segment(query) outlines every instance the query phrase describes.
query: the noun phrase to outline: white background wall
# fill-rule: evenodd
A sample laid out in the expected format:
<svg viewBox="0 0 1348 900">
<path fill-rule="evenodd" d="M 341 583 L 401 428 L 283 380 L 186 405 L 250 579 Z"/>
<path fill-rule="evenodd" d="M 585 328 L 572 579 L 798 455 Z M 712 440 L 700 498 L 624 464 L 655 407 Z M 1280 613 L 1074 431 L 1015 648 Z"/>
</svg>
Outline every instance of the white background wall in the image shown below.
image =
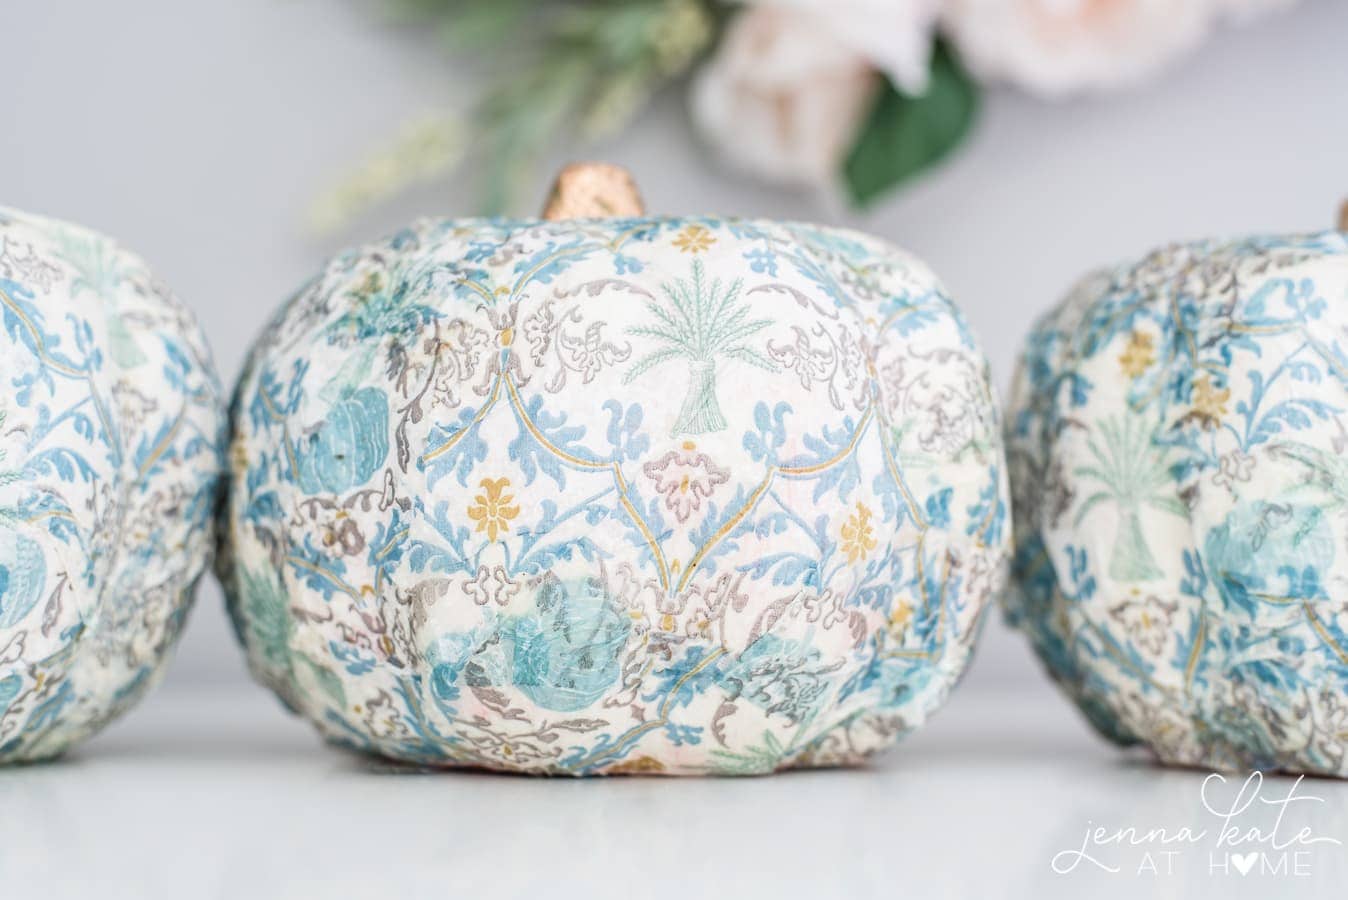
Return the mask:
<svg viewBox="0 0 1348 900">
<path fill-rule="evenodd" d="M 373 213 L 342 236 L 320 240 L 304 231 L 305 208 L 316 195 L 411 116 L 465 100 L 465 79 L 427 39 L 379 25 L 376 0 L 84 0 L 0 1 L 0 202 L 103 229 L 146 257 L 200 316 L 225 379 L 233 380 L 249 342 L 272 310 L 341 244 L 376 236 L 419 214 L 468 214 L 475 195 L 468 177 L 437 185 Z M 1348 2 L 1308 0 L 1290 14 L 1222 35 L 1147 87 L 1111 97 L 1049 105 L 1012 92 L 990 93 L 974 138 L 950 164 L 861 217 L 821 198 L 780 192 L 711 167 L 691 134 L 680 92 L 663 97 L 625 137 L 585 154 L 619 161 L 635 170 L 652 211 L 759 215 L 851 224 L 903 244 L 927 259 L 944 278 L 981 335 L 1003 388 L 1028 322 L 1085 270 L 1172 239 L 1249 231 L 1308 230 L 1327 226 L 1348 187 Z M 217 586 L 208 578 L 170 676 L 173 683 L 243 681 L 244 669 L 227 627 Z M 1025 645 L 993 615 L 967 689 L 1048 689 Z M 535 195 L 541 198 L 548 175 L 540 172 Z"/>
</svg>

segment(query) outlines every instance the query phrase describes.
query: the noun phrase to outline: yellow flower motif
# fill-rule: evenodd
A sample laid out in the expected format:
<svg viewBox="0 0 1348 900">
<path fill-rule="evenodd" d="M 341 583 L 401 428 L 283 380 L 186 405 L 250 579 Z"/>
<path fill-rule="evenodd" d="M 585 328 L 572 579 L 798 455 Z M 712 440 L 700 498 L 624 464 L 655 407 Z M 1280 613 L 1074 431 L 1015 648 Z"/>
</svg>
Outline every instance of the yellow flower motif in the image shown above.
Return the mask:
<svg viewBox="0 0 1348 900">
<path fill-rule="evenodd" d="M 379 293 L 383 290 L 384 285 L 382 275 L 378 272 L 370 272 L 355 292 L 358 296 L 364 299 Z"/>
<path fill-rule="evenodd" d="M 486 531 L 489 541 L 496 541 L 498 534 L 509 530 L 509 520 L 513 519 L 520 513 L 520 507 L 508 505 L 515 499 L 513 494 L 502 494 L 503 489 L 509 486 L 509 479 L 504 477 L 496 479 L 483 479 L 480 484 L 486 493 L 475 496 L 476 503 L 467 509 L 468 517 L 478 522 L 476 532 Z"/>
<path fill-rule="evenodd" d="M 1154 339 L 1151 334 L 1140 331 L 1133 331 L 1130 336 L 1128 344 L 1118 359 L 1123 372 L 1131 378 L 1139 378 L 1155 361 L 1153 346 Z"/>
<path fill-rule="evenodd" d="M 859 559 L 865 560 L 868 553 L 873 550 L 877 545 L 870 522 L 871 510 L 859 501 L 855 511 L 841 528 L 842 548 L 847 555 L 849 564 L 854 563 Z"/>
<path fill-rule="evenodd" d="M 889 619 L 889 628 L 896 636 L 901 635 L 906 631 L 913 618 L 913 605 L 905 599 L 900 599 L 895 605 Z"/>
<path fill-rule="evenodd" d="M 706 227 L 694 224 L 686 226 L 673 241 L 673 245 L 682 251 L 695 254 L 709 249 L 715 240 L 711 233 Z"/>
<path fill-rule="evenodd" d="M 1193 391 L 1193 414 L 1201 420 L 1204 428 L 1215 428 L 1226 411 L 1226 404 L 1230 397 L 1230 389 L 1216 389 L 1213 385 L 1210 376 L 1205 375 L 1195 381 Z"/>
</svg>

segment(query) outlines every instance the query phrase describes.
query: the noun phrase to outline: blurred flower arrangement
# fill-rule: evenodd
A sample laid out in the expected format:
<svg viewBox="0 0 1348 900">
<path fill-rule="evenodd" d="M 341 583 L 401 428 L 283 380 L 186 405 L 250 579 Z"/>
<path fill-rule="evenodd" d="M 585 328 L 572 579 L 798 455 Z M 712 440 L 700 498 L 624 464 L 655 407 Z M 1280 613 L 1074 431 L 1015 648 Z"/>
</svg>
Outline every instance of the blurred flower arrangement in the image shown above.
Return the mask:
<svg viewBox="0 0 1348 900">
<path fill-rule="evenodd" d="M 1198 44 L 1215 26 L 1294 4 L 1294 0 L 712 0 L 385 0 L 400 20 L 436 29 L 456 55 L 486 60 L 492 79 L 480 101 L 464 116 L 435 116 L 415 123 L 320 202 L 314 213 L 319 227 L 335 227 L 370 205 L 472 159 L 483 188 L 482 207 L 493 214 L 508 207 L 518 185 L 545 150 L 564 140 L 593 141 L 622 129 L 660 88 L 691 74 L 691 112 L 696 129 L 727 161 L 758 177 L 792 185 L 841 185 L 854 205 L 863 206 L 942 159 L 965 139 L 977 114 L 980 84 L 1006 82 L 1043 97 L 1056 97 L 1122 87 L 1139 81 Z"/>
</svg>

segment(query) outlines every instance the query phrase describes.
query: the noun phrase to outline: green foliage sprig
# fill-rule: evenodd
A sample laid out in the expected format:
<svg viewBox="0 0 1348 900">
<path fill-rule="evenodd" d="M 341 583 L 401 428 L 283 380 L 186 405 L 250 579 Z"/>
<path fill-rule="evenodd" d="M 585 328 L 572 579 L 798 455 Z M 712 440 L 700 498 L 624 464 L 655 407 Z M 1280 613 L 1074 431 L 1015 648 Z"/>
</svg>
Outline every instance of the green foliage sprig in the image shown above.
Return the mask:
<svg viewBox="0 0 1348 900">
<path fill-rule="evenodd" d="M 722 0 L 389 0 L 394 20 L 435 32 L 455 54 L 490 58 L 493 77 L 480 101 L 462 116 L 434 116 L 416 121 L 318 203 L 312 215 L 320 230 L 332 230 L 381 200 L 468 162 L 473 165 L 482 213 L 499 214 L 507 210 L 538 159 L 555 144 L 571 139 L 591 141 L 621 130 L 660 88 L 687 73 L 711 48 L 738 7 Z M 939 41 L 933 55 L 928 87 L 921 96 L 909 96 L 886 80 L 841 166 L 841 179 L 853 204 L 863 207 L 942 159 L 965 139 L 978 109 L 978 89 L 948 45 Z"/>
<path fill-rule="evenodd" d="M 545 150 L 569 136 L 591 141 L 622 129 L 660 87 L 684 74 L 711 45 L 725 8 L 705 0 L 395 0 L 393 12 L 399 21 L 435 29 L 455 52 L 494 55 L 493 68 L 501 73 L 466 117 L 433 119 L 416 123 L 387 150 L 372 159 L 315 210 L 316 225 L 333 228 L 367 206 L 425 178 L 442 174 L 471 158 L 481 189 L 481 211 L 494 215 L 506 210 L 532 165 Z"/>
</svg>

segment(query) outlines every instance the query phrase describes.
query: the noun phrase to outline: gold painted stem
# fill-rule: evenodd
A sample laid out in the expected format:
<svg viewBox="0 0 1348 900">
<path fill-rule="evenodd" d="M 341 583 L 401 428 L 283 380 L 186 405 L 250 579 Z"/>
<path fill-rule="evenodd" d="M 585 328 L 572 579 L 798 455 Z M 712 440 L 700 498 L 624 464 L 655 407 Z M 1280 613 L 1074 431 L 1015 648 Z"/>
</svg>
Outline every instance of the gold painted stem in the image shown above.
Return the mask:
<svg viewBox="0 0 1348 900">
<path fill-rule="evenodd" d="M 551 221 L 570 219 L 642 216 L 646 211 L 632 175 L 625 169 L 614 164 L 595 162 L 581 162 L 567 165 L 558 174 L 545 205 L 542 218 Z"/>
<path fill-rule="evenodd" d="M 1348 199 L 1341 204 L 1339 211 L 1338 226 L 1338 230 L 1348 233 Z"/>
</svg>

